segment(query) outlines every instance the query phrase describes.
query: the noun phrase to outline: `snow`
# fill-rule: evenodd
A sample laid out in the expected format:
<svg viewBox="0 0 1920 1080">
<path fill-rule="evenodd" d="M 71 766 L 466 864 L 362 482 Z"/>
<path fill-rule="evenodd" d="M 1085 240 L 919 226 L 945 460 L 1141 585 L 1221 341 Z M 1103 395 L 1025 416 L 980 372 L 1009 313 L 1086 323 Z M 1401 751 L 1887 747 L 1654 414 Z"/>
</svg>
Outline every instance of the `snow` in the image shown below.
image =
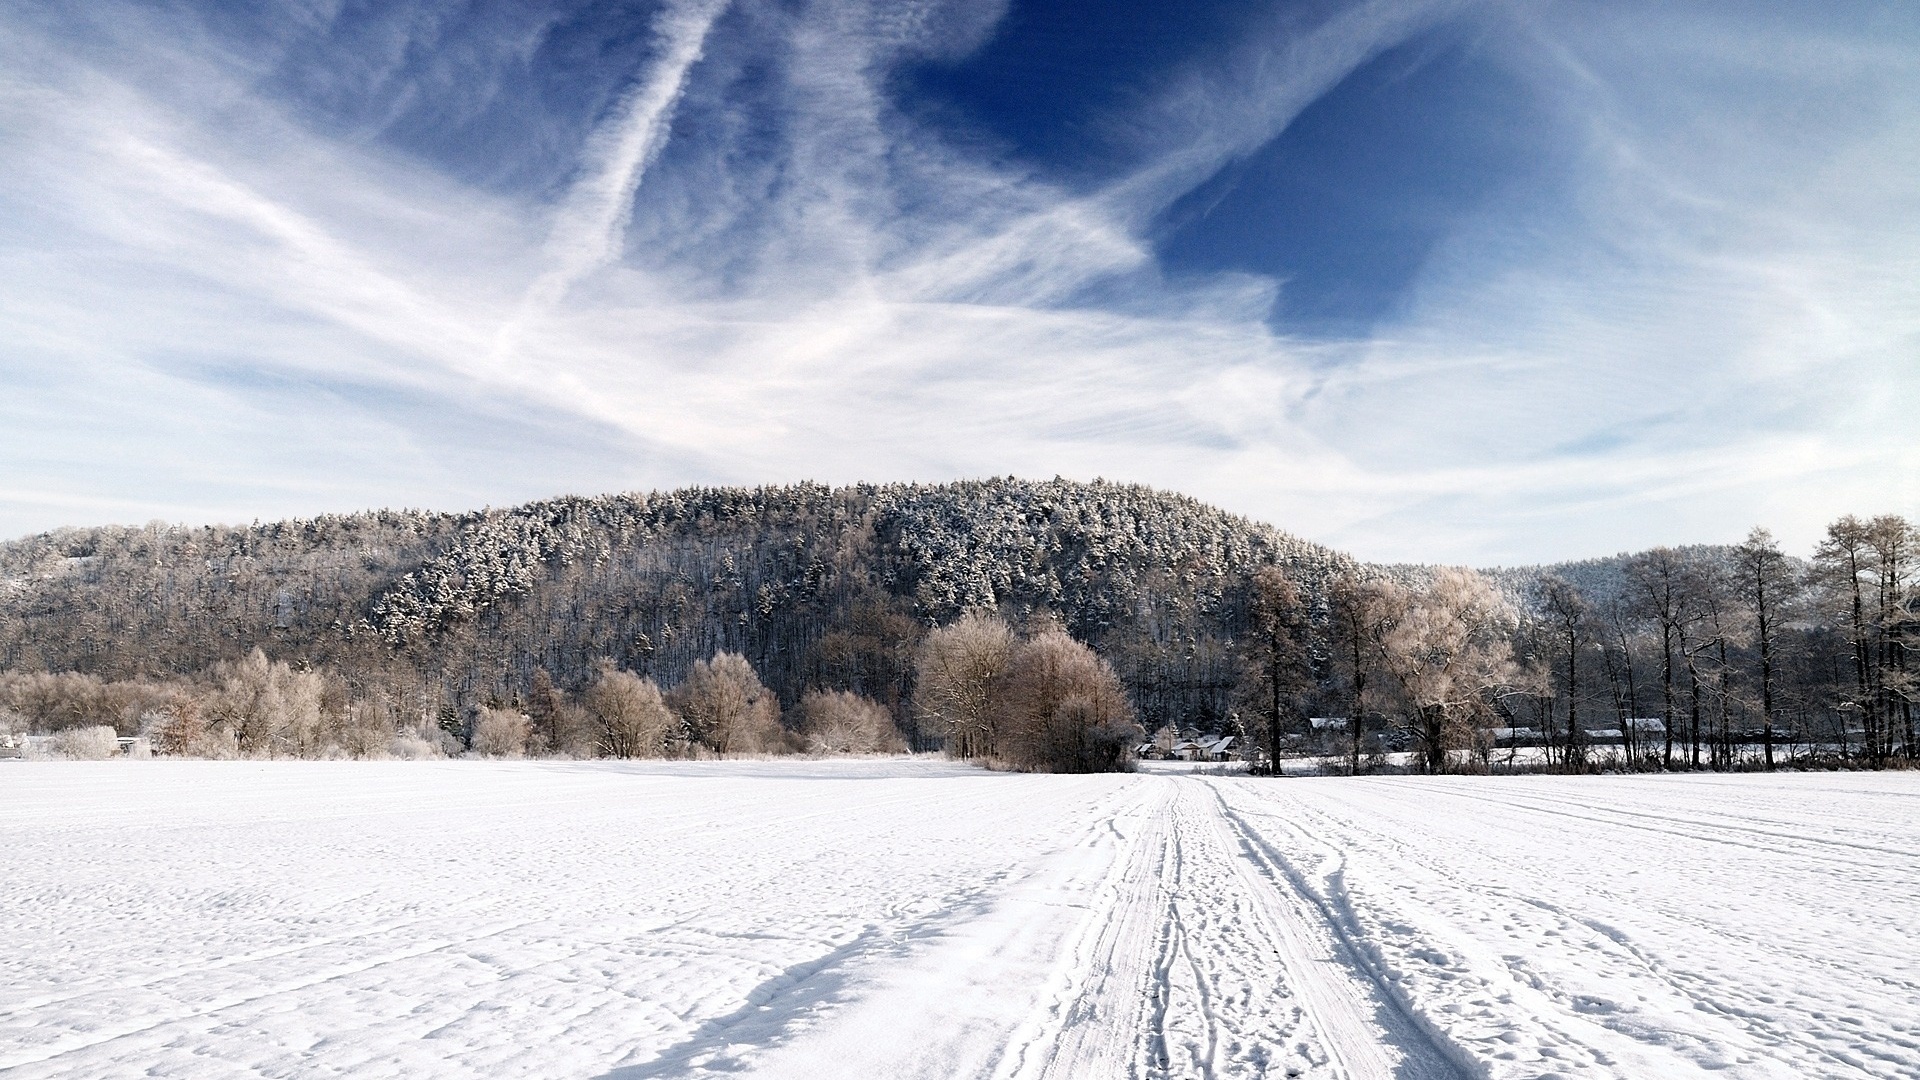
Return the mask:
<svg viewBox="0 0 1920 1080">
<path fill-rule="evenodd" d="M 1651 777 L 1260 779 L 1209 768 L 1087 778 L 1001 775 L 926 759 L 646 763 L 7 762 L 0 766 L 0 1072 L 8 1076 L 773 1077 L 1781 1077 L 1920 1076 L 1920 954 L 1911 923 L 1920 906 L 1920 776 L 1901 774 Z"/>
</svg>

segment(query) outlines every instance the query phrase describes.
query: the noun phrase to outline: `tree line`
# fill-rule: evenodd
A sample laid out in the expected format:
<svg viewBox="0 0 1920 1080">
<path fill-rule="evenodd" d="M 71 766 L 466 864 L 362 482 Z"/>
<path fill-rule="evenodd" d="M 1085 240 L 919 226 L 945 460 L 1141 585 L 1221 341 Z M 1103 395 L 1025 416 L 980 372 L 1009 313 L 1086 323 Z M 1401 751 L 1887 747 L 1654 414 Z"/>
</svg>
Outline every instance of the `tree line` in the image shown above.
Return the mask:
<svg viewBox="0 0 1920 1080">
<path fill-rule="evenodd" d="M 1920 532 L 1898 515 L 1836 520 L 1806 560 L 1788 555 L 1765 528 L 1728 547 L 1655 548 L 1632 556 L 1491 574 L 1436 568 L 1413 580 L 1358 574 L 1338 576 L 1325 588 L 1319 612 L 1280 568 L 1255 572 L 1254 637 L 1242 700 L 1253 722 L 1241 726 L 1268 754 L 1285 753 L 1313 714 L 1339 718 L 1341 769 L 1354 772 L 1379 764 L 1388 745 L 1403 746 L 1419 771 L 1483 771 L 1504 766 L 1579 772 L 1597 768 L 1723 770 L 1794 765 L 1911 766 L 1920 756 L 1912 715 L 1916 690 L 1911 659 L 1920 613 L 1915 571 Z"/>
<path fill-rule="evenodd" d="M 369 755 L 460 752 L 636 755 L 945 748 L 958 756 L 1014 767 L 1115 768 L 1142 728 L 1241 734 L 1269 762 L 1286 755 L 1324 756 L 1343 771 L 1381 767 L 1405 753 L 1419 769 L 1735 768 L 1792 762 L 1885 765 L 1911 760 L 1912 527 L 1900 518 L 1841 519 L 1810 558 L 1788 556 L 1761 530 L 1737 547 L 1662 548 L 1632 556 L 1507 571 L 1372 566 L 1182 497 L 1128 485 L 1007 479 L 936 485 L 783 486 L 563 499 L 461 515 L 387 511 L 237 527 L 62 530 L 0 546 L 0 722 L 39 733 L 103 724 L 129 736 L 174 719 L 162 743 L 203 752 Z"/>
<path fill-rule="evenodd" d="M 66 529 L 0 545 L 0 672 L 85 675 L 106 683 L 209 681 L 217 665 L 238 663 L 257 648 L 273 662 L 327 674 L 342 699 L 379 702 L 414 726 L 450 715 L 464 728 L 482 709 L 529 708 L 543 679 L 574 700 L 598 680 L 602 661 L 671 688 L 721 652 L 744 656 L 791 719 L 809 692 L 854 694 L 885 707 L 914 749 L 936 749 L 946 737 L 911 706 L 921 639 L 971 610 L 995 611 L 1019 627 L 1044 616 L 1107 660 L 1143 720 L 1221 725 L 1232 711 L 1239 664 L 1231 644 L 1247 614 L 1246 567 L 1276 564 L 1313 583 L 1353 564 L 1351 558 L 1184 497 L 1131 485 L 1007 479 L 942 484 L 707 488 L 543 502 L 458 515 L 395 510 L 243 526 Z"/>
<path fill-rule="evenodd" d="M 381 692 L 356 697 L 337 674 L 272 660 L 257 648 L 240 661 L 218 663 L 199 679 L 109 681 L 78 673 L 0 674 L 0 731 L 56 731 L 50 750 L 61 757 L 105 757 L 116 753 L 121 733 L 137 733 L 151 753 L 194 757 L 425 758 L 468 753 L 486 757 L 654 758 L 782 754 L 893 754 L 909 748 L 892 712 L 881 703 L 847 690 L 810 689 L 787 711 L 743 656 L 725 651 L 697 663 L 671 688 L 603 659 L 583 691 L 569 694 L 540 669 L 524 701 L 497 701 L 460 713 L 412 713 Z M 1049 620 L 1020 636 L 998 615 L 972 612 L 924 637 L 915 660 L 917 690 L 912 709 L 937 732 L 951 755 L 999 767 L 1029 771 L 1090 772 L 1125 770 L 1141 730 L 1112 666 Z"/>
</svg>

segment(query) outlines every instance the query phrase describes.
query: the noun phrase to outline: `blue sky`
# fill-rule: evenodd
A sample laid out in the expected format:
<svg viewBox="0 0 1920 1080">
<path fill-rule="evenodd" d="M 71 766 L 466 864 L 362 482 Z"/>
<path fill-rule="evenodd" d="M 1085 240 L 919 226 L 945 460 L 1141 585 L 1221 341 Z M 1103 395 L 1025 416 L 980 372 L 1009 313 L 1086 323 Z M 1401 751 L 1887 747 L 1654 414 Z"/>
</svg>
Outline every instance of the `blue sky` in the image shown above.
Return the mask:
<svg viewBox="0 0 1920 1080">
<path fill-rule="evenodd" d="M 1920 512 L 1920 8 L 1904 3 L 957 3 L 680 0 L 640 3 L 440 2 L 0 3 L 0 535 L 106 521 L 242 521 L 384 505 L 460 508 L 554 495 L 710 483 L 1097 475 L 1176 489 L 1369 557 L 1492 564 L 1587 556 L 1660 543 L 1732 540 L 1762 522 L 1801 548 L 1841 512 Z"/>
</svg>

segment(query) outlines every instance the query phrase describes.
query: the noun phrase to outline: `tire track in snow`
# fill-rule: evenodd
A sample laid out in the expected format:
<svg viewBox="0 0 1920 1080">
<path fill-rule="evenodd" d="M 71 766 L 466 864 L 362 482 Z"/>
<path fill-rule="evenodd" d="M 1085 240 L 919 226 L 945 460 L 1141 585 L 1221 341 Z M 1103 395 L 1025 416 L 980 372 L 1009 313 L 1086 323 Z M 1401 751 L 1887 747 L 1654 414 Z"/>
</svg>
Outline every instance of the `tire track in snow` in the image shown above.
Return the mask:
<svg viewBox="0 0 1920 1080">
<path fill-rule="evenodd" d="M 1336 1077 L 1352 1080 L 1460 1080 L 1461 1071 L 1375 980 L 1320 910 L 1234 821 L 1224 801 L 1204 779 L 1152 778 L 1155 797 L 1143 813 L 1128 822 L 1134 841 L 1115 860 L 1063 956 L 1042 1016 L 1015 1036 L 994 1075 L 1001 1080 L 1073 1077 L 1187 1078 Z"/>
<path fill-rule="evenodd" d="M 1360 940 L 1358 926 L 1340 903 L 1339 880 L 1342 864 L 1337 850 L 1309 876 L 1251 827 L 1227 800 L 1219 785 L 1207 784 L 1216 827 L 1232 838 L 1244 856 L 1237 868 L 1263 898 L 1285 962 L 1344 1075 L 1351 1078 L 1393 1077 L 1397 1080 L 1455 1080 L 1480 1073 L 1470 1055 L 1423 1022 L 1380 971 Z"/>
<path fill-rule="evenodd" d="M 805 1043 L 810 1031 L 831 1022 L 834 1013 L 872 1001 L 872 977 L 892 965 L 911 964 L 915 955 L 979 921 L 994 921 L 993 912 L 1033 904 L 1084 909 L 1091 914 L 1071 920 L 1073 938 L 1066 955 L 1055 964 L 1047 1001 L 999 1056 L 998 1076 L 1035 1076 L 1048 1060 L 1044 1050 L 1060 1042 L 1064 1032 L 1092 1033 L 1097 1044 L 1115 1028 L 1105 1018 L 1082 1015 L 1086 980 L 1100 969 L 1087 959 L 1101 949 L 1095 940 L 1106 936 L 1105 924 L 1090 915 L 1116 907 L 1105 894 L 1133 879 L 1128 866 L 1142 848 L 1143 828 L 1157 819 L 1148 791 L 1120 786 L 1075 813 L 1076 831 L 1046 858 L 1031 866 L 1005 866 L 983 881 L 972 881 L 937 899 L 928 911 L 923 899 L 894 908 L 901 921 L 872 923 L 844 941 L 822 943 L 822 953 L 780 971 L 749 989 L 730 1012 L 710 1018 L 646 1060 L 622 1064 L 601 1075 L 601 1080 L 621 1080 L 749 1074 L 787 1077 L 799 1074 L 777 1056 L 784 1048 Z M 934 1039 L 920 1047 L 938 1057 Z M 1124 1076 L 1125 1052 L 1118 1059 Z"/>
<path fill-rule="evenodd" d="M 1157 988 L 1164 999 L 1155 1054 L 1145 1075 L 1152 1078 L 1349 1075 L 1335 1026 L 1313 1018 L 1316 1004 L 1309 974 L 1294 969 L 1283 928 L 1270 916 L 1268 891 L 1245 877 L 1240 862 L 1196 784 L 1181 781 L 1173 809 L 1172 876 Z"/>
<path fill-rule="evenodd" d="M 1453 848 L 1425 846 L 1289 792 L 1285 799 L 1276 788 L 1250 816 L 1276 824 L 1299 848 L 1363 853 L 1376 863 L 1374 886 L 1385 884 L 1381 872 L 1444 883 L 1436 895 L 1465 908 L 1444 905 L 1424 914 L 1407 908 L 1391 889 L 1375 890 L 1368 922 L 1355 913 L 1343 879 L 1328 878 L 1326 895 L 1347 913 L 1355 933 L 1410 1010 L 1449 1032 L 1449 1040 L 1471 1047 L 1495 1076 L 1534 1076 L 1528 1068 L 1548 1067 L 1554 1074 L 1641 1077 L 1733 1069 L 1741 1076 L 1847 1075 L 1860 1065 L 1742 1008 L 1714 1000 L 1713 991 L 1733 989 L 1708 978 L 1676 972 L 1606 922 L 1471 875 L 1447 855 Z M 1553 940 L 1555 953 L 1576 955 L 1585 977 L 1569 982 L 1562 971 L 1537 969 L 1528 942 Z M 1496 797 L 1482 800 L 1436 787 L 1421 790 L 1422 797 L 1464 801 L 1560 817 L 1561 812 L 1519 807 Z M 1739 940 L 1752 940 L 1724 926 L 1661 912 L 1694 931 Z M 1503 924 L 1512 944 L 1491 943 L 1463 931 L 1478 923 Z M 1604 897 L 1617 909 L 1624 903 L 1600 885 L 1588 884 L 1589 897 Z M 1810 1053 L 1817 1061 L 1783 1062 L 1787 1052 Z M 1527 911 L 1552 916 L 1546 927 L 1528 921 Z M 1551 1063 L 1521 1061 L 1530 1046 Z M 1612 826 L 1598 815 L 1587 824 Z"/>
<path fill-rule="evenodd" d="M 1120 846 L 1055 970 L 1044 1009 L 1012 1038 L 993 1075 L 998 1080 L 1033 1080 L 1050 1077 L 1131 1075 L 1146 1028 L 1146 1000 L 1140 990 L 1138 958 L 1151 938 L 1160 903 L 1159 865 L 1164 857 L 1170 785 L 1154 781 L 1147 797 L 1121 818 L 1108 821 L 1107 829 Z"/>
<path fill-rule="evenodd" d="M 188 1010 L 147 1016 L 41 1044 L 0 1058 L 0 1071 L 36 1064 L 171 1025 L 203 1018 L 217 1013 L 321 985 L 386 966 L 453 949 L 460 949 L 540 921 L 523 920 L 490 927 L 474 934 L 451 939 L 436 938 L 378 955 L 330 966 L 312 974 L 199 1003 Z"/>
<path fill-rule="evenodd" d="M 1848 869 L 1860 865 L 1857 856 L 1828 853 L 1836 847 L 1906 860 L 1920 858 L 1920 851 L 1866 844 L 1837 837 L 1811 835 L 1779 829 L 1768 829 L 1713 818 L 1663 815 L 1554 797 L 1536 792 L 1453 792 L 1445 793 L 1467 801 L 1574 819 L 1587 824 L 1606 823 L 1617 827 L 1752 850 L 1773 856 L 1823 860 Z"/>
</svg>

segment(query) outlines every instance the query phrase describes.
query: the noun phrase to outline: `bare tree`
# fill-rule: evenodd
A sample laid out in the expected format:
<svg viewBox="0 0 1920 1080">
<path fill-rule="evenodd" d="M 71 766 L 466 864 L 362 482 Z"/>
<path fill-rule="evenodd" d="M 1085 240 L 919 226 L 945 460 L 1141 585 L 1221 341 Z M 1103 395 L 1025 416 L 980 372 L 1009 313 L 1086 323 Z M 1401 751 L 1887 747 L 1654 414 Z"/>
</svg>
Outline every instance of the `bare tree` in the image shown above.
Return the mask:
<svg viewBox="0 0 1920 1080">
<path fill-rule="evenodd" d="M 1570 770 L 1585 767 L 1585 738 L 1578 719 L 1578 700 L 1580 692 L 1578 657 L 1589 636 L 1588 624 L 1592 614 L 1591 606 L 1577 587 L 1558 575 L 1550 574 L 1543 578 L 1539 586 L 1541 608 L 1555 635 L 1559 658 L 1564 664 L 1567 727 L 1563 761 Z"/>
<path fill-rule="evenodd" d="M 1670 547 L 1656 547 L 1633 558 L 1628 565 L 1627 572 L 1636 611 L 1652 622 L 1659 636 L 1661 651 L 1662 722 L 1664 729 L 1662 767 L 1672 769 L 1674 736 L 1678 718 L 1676 685 L 1678 670 L 1676 657 L 1685 653 L 1688 628 L 1694 616 L 1691 575 L 1684 554 Z"/>
<path fill-rule="evenodd" d="M 1799 586 L 1797 575 L 1769 531 L 1756 525 L 1743 543 L 1735 548 L 1732 554 L 1737 593 L 1753 619 L 1754 639 L 1758 649 L 1763 731 L 1763 760 L 1766 770 L 1775 769 L 1775 675 L 1777 638 L 1783 609 L 1790 603 Z"/>
<path fill-rule="evenodd" d="M 1340 672 L 1346 693 L 1348 716 L 1348 766 L 1350 774 L 1358 774 L 1361 767 L 1361 746 L 1366 718 L 1376 693 L 1374 675 L 1384 640 L 1391 631 L 1399 614 L 1407 608 L 1404 593 L 1390 580 L 1363 581 L 1353 574 L 1342 574 L 1328 588 L 1329 625 L 1336 669 Z"/>
<path fill-rule="evenodd" d="M 1643 754 L 1638 742 L 1638 732 L 1635 724 L 1639 711 L 1637 670 L 1634 663 L 1634 650 L 1638 635 L 1639 618 L 1632 596 L 1618 592 L 1605 598 L 1600 609 L 1605 635 L 1601 652 L 1621 733 L 1623 758 L 1630 767 L 1639 768 Z"/>
<path fill-rule="evenodd" d="M 1112 666 L 1061 630 L 1045 630 L 1019 646 L 1010 661 L 1005 676 L 1004 760 L 1017 768 L 1033 771 L 1076 773 L 1123 771 L 1131 767 L 1131 749 L 1142 734 Z"/>
<path fill-rule="evenodd" d="M 995 750 L 997 709 L 996 696 L 1016 643 L 1012 632 L 1003 619 L 988 613 L 970 611 L 948 626 L 930 632 L 923 641 L 917 653 L 914 705 L 926 726 L 945 735 L 948 754 L 964 759 L 989 755 Z"/>
<path fill-rule="evenodd" d="M 564 721 L 565 696 L 556 686 L 549 672 L 544 666 L 535 669 L 528 692 L 526 712 L 530 727 L 528 742 L 531 753 L 558 752 L 565 741 L 562 729 Z"/>
<path fill-rule="evenodd" d="M 1482 575 L 1466 569 L 1441 569 L 1428 586 L 1411 594 L 1408 608 L 1385 641 L 1382 653 L 1385 668 L 1394 675 L 1414 711 L 1414 733 L 1420 744 L 1420 759 L 1425 772 L 1436 773 L 1450 769 L 1452 751 L 1470 746 L 1492 712 L 1492 697 L 1514 677 L 1510 637 L 1518 617 L 1506 599 Z"/>
<path fill-rule="evenodd" d="M 708 661 L 697 662 L 685 680 L 674 688 L 668 699 L 679 714 L 691 740 L 722 754 L 780 751 L 787 748 L 780 722 L 780 706 L 771 691 L 763 684 L 745 657 L 737 653 L 721 652 Z"/>
<path fill-rule="evenodd" d="M 1725 557 L 1715 554 L 1694 560 L 1696 608 L 1705 637 L 1695 648 L 1695 655 L 1707 657 L 1712 667 L 1712 695 L 1715 705 L 1715 719 L 1710 734 L 1710 763 L 1714 769 L 1731 769 L 1735 763 L 1731 718 L 1735 697 L 1733 685 L 1734 666 L 1730 658 L 1730 648 L 1739 633 L 1738 621 L 1734 616 L 1736 580 L 1732 563 Z M 1700 689 L 1695 684 L 1694 713 L 1697 728 L 1701 712 Z"/>
<path fill-rule="evenodd" d="M 384 688 L 374 687 L 342 708 L 338 734 L 339 746 L 353 758 L 383 757 L 389 754 L 400 724 L 391 696 Z"/>
<path fill-rule="evenodd" d="M 1256 571 L 1252 579 L 1251 630 L 1244 648 L 1248 675 L 1243 681 L 1243 692 L 1251 699 L 1262 720 L 1259 742 L 1265 748 L 1271 776 L 1281 776 L 1280 759 L 1285 728 L 1296 720 L 1298 712 L 1295 701 L 1311 682 L 1306 643 L 1307 613 L 1299 589 L 1283 568 L 1269 565 Z"/>
<path fill-rule="evenodd" d="M 597 666 L 598 678 L 587 689 L 584 699 L 584 710 L 598 733 L 599 749 L 609 756 L 621 758 L 658 757 L 668 754 L 681 730 L 681 721 L 668 706 L 657 684 L 652 680 L 618 668 L 609 660 L 602 660 Z"/>
<path fill-rule="evenodd" d="M 1857 690 L 1851 701 L 1841 703 L 1843 711 L 1855 711 L 1861 715 L 1866 756 L 1877 765 L 1885 760 L 1881 747 L 1878 701 L 1873 685 L 1875 673 L 1871 658 L 1872 646 L 1868 624 L 1868 601 L 1866 591 L 1874 555 L 1870 538 L 1870 525 L 1849 514 L 1831 524 L 1813 559 L 1826 587 L 1844 610 L 1843 618 Z"/>
</svg>

